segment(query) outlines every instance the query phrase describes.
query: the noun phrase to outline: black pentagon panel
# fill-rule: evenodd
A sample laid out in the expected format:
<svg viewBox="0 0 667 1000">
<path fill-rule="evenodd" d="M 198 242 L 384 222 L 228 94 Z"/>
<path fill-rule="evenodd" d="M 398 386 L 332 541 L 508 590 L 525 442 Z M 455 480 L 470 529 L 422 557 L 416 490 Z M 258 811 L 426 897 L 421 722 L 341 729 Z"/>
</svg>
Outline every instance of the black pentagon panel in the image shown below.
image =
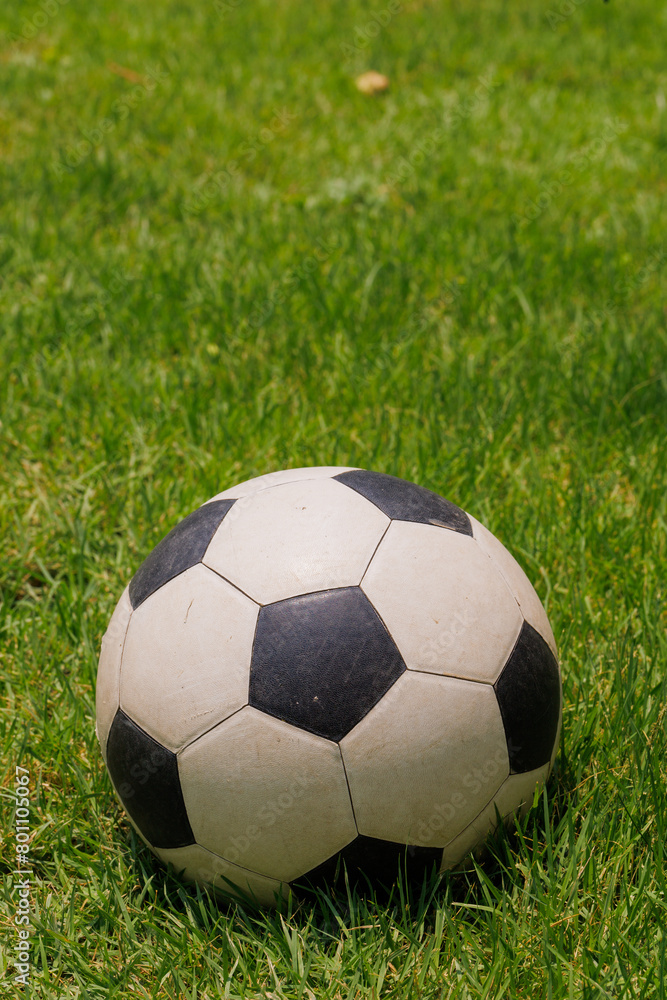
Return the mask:
<svg viewBox="0 0 667 1000">
<path fill-rule="evenodd" d="M 249 705 L 315 734 L 334 741 L 342 739 L 380 699 L 406 669 L 405 663 L 382 621 L 368 599 L 358 587 L 350 587 L 303 595 L 262 607 L 258 618 L 250 674 Z"/>
<path fill-rule="evenodd" d="M 201 561 L 215 532 L 235 501 L 223 499 L 211 502 L 199 508 L 182 520 L 158 543 L 138 569 L 129 586 L 130 601 L 134 609 L 168 581 Z"/>
<path fill-rule="evenodd" d="M 511 773 L 527 772 L 548 763 L 553 751 L 559 722 L 561 685 L 558 664 L 548 644 L 530 624 L 524 622 L 518 640 L 500 676 L 494 685 L 506 734 Z"/>
<path fill-rule="evenodd" d="M 319 888 L 327 890 L 341 883 L 346 869 L 352 883 L 368 880 L 375 884 L 390 887 L 397 879 L 402 870 L 409 881 L 422 881 L 424 877 L 439 871 L 443 853 L 442 847 L 431 848 L 405 845 L 362 835 L 358 835 L 354 840 L 339 852 L 315 868 L 293 881 L 295 887 L 309 889 Z"/>
<path fill-rule="evenodd" d="M 110 729 L 107 745 L 107 764 L 111 778 L 125 808 L 148 842 L 156 848 L 168 849 L 186 846 L 196 843 L 189 821 L 181 789 L 176 755 L 164 747 L 133 722 L 123 711 L 119 709 Z"/>
<path fill-rule="evenodd" d="M 467 514 L 459 507 L 430 490 L 411 482 L 389 475 L 372 471 L 352 470 L 338 475 L 333 478 L 359 493 L 375 505 L 392 519 L 439 525 L 472 536 L 472 527 Z"/>
</svg>

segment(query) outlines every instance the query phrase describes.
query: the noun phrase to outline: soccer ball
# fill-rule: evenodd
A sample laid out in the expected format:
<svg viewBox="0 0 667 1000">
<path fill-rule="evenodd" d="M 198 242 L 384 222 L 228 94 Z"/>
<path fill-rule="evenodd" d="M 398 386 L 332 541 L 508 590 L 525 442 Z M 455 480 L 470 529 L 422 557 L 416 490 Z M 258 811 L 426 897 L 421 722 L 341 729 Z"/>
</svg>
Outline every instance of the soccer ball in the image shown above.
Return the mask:
<svg viewBox="0 0 667 1000">
<path fill-rule="evenodd" d="M 288 894 L 291 885 L 330 872 L 341 858 L 379 880 L 391 878 L 402 856 L 412 871 L 434 866 L 440 871 L 456 865 L 504 819 L 528 808 L 555 761 L 561 718 L 561 683 L 554 638 L 543 607 L 522 569 L 497 539 L 469 514 L 431 491 L 398 478 L 361 469 L 315 467 L 271 473 L 218 494 L 179 523 L 147 557 L 120 598 L 102 643 L 97 684 L 97 733 L 113 785 L 136 830 L 157 857 L 191 879 L 271 905 Z"/>
</svg>

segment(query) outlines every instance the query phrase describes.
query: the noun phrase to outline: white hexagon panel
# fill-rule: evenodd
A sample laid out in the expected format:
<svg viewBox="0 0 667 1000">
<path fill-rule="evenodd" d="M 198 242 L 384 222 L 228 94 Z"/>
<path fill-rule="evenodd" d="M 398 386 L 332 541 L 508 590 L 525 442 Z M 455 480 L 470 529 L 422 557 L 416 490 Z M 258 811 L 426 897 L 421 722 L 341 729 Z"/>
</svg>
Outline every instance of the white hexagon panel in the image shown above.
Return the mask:
<svg viewBox="0 0 667 1000">
<path fill-rule="evenodd" d="M 415 671 L 406 671 L 367 715 L 340 743 L 358 829 L 362 835 L 425 847 L 443 847 L 471 822 L 498 789 L 509 773 L 507 745 L 501 715 L 492 686 Z"/>
<path fill-rule="evenodd" d="M 187 813 L 196 842 L 227 861 L 278 880 L 291 881 L 345 847 L 357 834 L 340 752 L 336 744 L 278 720 L 248 706 L 184 749 L 177 758 Z"/>
<path fill-rule="evenodd" d="M 494 684 L 518 638 L 523 622 L 521 611 L 504 578 L 469 535 L 428 524 L 396 520 L 388 529 L 360 585 L 383 619 L 402 654 L 408 668 L 480 681 Z"/>
<path fill-rule="evenodd" d="M 358 584 L 390 520 L 378 508 L 334 479 L 324 478 L 277 485 L 254 494 L 235 504 L 214 535 L 203 558 L 204 563 L 262 605 L 303 594 Z"/>
<path fill-rule="evenodd" d="M 126 636 L 120 682 L 120 706 L 135 722 L 167 748 L 176 751 L 247 704 L 251 653 L 259 606 L 200 562 L 183 572 L 153 593 L 134 611 Z"/>
</svg>

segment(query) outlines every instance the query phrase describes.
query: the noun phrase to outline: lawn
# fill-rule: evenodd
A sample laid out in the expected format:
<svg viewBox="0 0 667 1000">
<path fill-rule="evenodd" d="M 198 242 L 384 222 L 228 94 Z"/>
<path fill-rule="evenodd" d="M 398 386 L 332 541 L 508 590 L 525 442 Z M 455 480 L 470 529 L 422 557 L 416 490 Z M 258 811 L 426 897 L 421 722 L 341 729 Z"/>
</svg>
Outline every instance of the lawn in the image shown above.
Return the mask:
<svg viewBox="0 0 667 1000">
<path fill-rule="evenodd" d="M 0 266 L 0 538 L 0 736 L 4 809 L 1 979 L 6 997 L 22 995 L 13 964 L 17 942 L 13 811 L 16 766 L 30 778 L 32 990 L 39 998 L 476 998 L 655 998 L 667 996 L 665 842 L 667 838 L 665 585 L 667 577 L 666 68 L 667 8 L 644 1 L 546 0 L 542 3 L 321 0 L 26 1 L 0 11 Z M 415 891 L 400 884 L 389 899 L 357 890 L 296 902 L 282 916 L 219 902 L 161 869 L 131 831 L 115 798 L 94 735 L 94 684 L 101 636 L 121 590 L 152 546 L 187 512 L 237 481 L 287 466 L 358 465 L 415 480 L 467 509 L 496 533 L 525 567 L 548 611 L 560 650 L 564 687 L 563 746 L 546 792 L 514 833 L 497 836 L 485 857 Z M 371 97 L 355 89 L 355 76 L 370 68 L 389 76 L 389 90 Z"/>
</svg>

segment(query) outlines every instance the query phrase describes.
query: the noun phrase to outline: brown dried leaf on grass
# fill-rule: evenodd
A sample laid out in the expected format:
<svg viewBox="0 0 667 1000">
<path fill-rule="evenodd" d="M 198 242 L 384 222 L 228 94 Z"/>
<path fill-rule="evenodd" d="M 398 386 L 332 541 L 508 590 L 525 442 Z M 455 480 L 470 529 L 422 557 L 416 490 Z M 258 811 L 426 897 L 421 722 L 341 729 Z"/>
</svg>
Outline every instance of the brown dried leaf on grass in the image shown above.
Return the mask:
<svg viewBox="0 0 667 1000">
<path fill-rule="evenodd" d="M 388 77 L 375 71 L 371 70 L 362 74 L 356 78 L 356 87 L 363 93 L 373 95 L 387 90 L 390 82 Z"/>
</svg>

